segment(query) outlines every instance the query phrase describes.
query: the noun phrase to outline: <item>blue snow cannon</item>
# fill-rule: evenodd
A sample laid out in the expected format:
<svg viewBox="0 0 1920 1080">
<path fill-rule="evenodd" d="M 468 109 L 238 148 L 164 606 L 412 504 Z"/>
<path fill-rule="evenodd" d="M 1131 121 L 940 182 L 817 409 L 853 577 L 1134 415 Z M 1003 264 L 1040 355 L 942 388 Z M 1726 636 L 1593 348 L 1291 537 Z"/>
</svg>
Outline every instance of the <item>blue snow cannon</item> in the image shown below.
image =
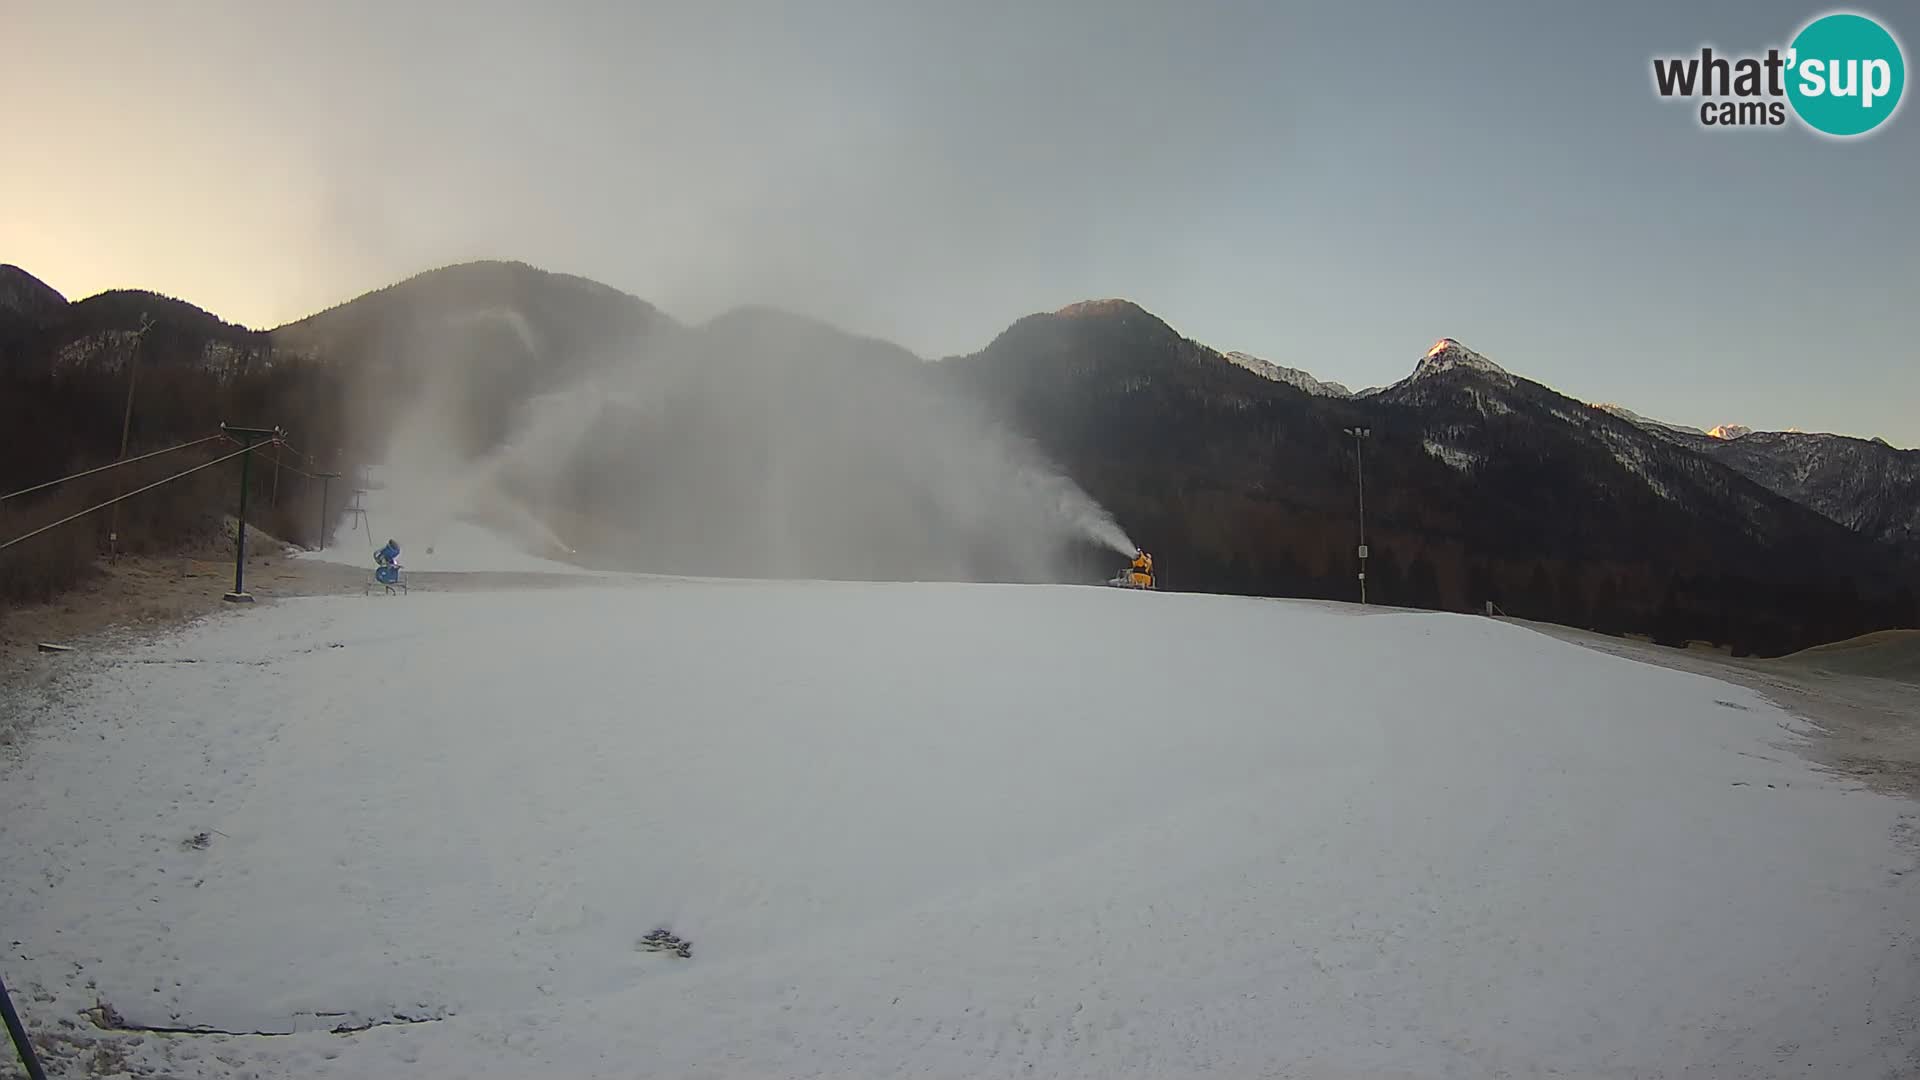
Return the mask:
<svg viewBox="0 0 1920 1080">
<path fill-rule="evenodd" d="M 374 582 L 383 586 L 386 592 L 391 593 L 397 589 L 403 592 L 407 589 L 401 579 L 401 572 L 398 563 L 400 548 L 395 540 L 389 539 L 386 545 L 375 553 L 376 567 L 374 574 Z"/>
</svg>

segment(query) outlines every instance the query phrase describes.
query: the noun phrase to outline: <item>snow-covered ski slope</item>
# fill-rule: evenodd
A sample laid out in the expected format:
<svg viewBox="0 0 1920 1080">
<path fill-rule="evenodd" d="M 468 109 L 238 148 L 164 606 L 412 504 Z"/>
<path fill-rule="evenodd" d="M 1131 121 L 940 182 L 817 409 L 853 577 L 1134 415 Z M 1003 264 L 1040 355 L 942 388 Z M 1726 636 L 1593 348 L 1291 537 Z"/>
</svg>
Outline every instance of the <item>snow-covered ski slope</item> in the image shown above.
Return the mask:
<svg viewBox="0 0 1920 1080">
<path fill-rule="evenodd" d="M 15 761 L 0 762 L 0 923 L 7 977 L 38 1026 L 107 1002 L 129 1023 L 293 1035 L 112 1037 L 131 1065 L 171 1077 L 1816 1076 L 1909 1076 L 1920 1057 L 1920 885 L 1912 803 L 1855 789 L 1784 749 L 1797 723 L 1745 689 L 1599 654 L 1484 619 L 1315 604 L 1084 588 L 620 580 L 602 588 L 316 598 L 232 613 L 77 673 Z M 691 955 L 643 943 L 668 929 Z M 341 1036 L 328 1027 L 417 1019 Z"/>
<path fill-rule="evenodd" d="M 475 524 L 458 520 L 447 520 L 417 535 L 408 530 L 397 530 L 402 550 L 401 563 L 404 571 L 473 573 L 477 572 L 593 574 L 592 570 L 525 552 L 500 533 Z M 385 541 L 385 535 L 368 547 L 363 533 L 340 532 L 325 550 L 301 553 L 295 557 L 365 567 L 372 573 L 375 552 Z"/>
<path fill-rule="evenodd" d="M 388 486 L 390 470 L 381 465 L 368 469 L 367 482 L 380 485 L 360 492 L 355 498 L 363 513 L 343 511 L 324 550 L 304 553 L 297 557 L 371 568 L 375 565 L 374 553 L 391 537 L 402 547 L 402 570 L 467 573 L 481 572 L 590 574 L 589 570 L 553 557 L 564 553 L 564 543 L 518 503 L 494 492 L 494 510 L 519 524 L 517 532 L 464 519 L 459 512 L 486 486 L 473 476 L 411 477 L 406 489 Z"/>
</svg>

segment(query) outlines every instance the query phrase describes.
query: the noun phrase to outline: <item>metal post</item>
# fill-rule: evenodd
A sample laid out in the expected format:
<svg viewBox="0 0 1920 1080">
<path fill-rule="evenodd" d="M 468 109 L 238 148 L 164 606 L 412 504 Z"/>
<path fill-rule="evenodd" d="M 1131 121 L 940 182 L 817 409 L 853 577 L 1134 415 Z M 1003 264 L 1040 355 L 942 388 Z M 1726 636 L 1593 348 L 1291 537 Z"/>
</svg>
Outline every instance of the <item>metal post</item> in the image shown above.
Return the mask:
<svg viewBox="0 0 1920 1080">
<path fill-rule="evenodd" d="M 1360 600 L 1363 605 L 1367 603 L 1366 590 L 1366 568 L 1367 550 L 1365 528 L 1364 501 L 1363 435 L 1356 436 L 1356 467 L 1359 523 L 1359 567 Z"/>
<path fill-rule="evenodd" d="M 236 553 L 234 586 L 232 592 L 227 595 L 226 599 L 237 602 L 244 602 L 252 598 L 244 592 L 244 565 L 246 545 L 246 519 L 252 443 L 250 439 L 242 456 L 241 480 L 236 538 Z"/>
<path fill-rule="evenodd" d="M 123 414 L 123 427 L 118 460 L 125 460 L 129 443 L 131 413 L 133 406 L 137 381 L 138 361 L 145 334 L 153 327 L 153 320 L 143 311 L 140 325 L 135 334 L 128 361 L 129 376 Z M 110 557 L 118 557 L 118 538 L 117 531 L 119 503 L 116 499 L 110 510 L 109 551 Z M 119 490 L 124 490 L 124 482 L 120 482 Z"/>
<path fill-rule="evenodd" d="M 1367 603 L 1366 582 L 1366 562 L 1369 553 L 1366 541 L 1364 506 L 1364 472 L 1362 460 L 1362 441 L 1371 434 L 1370 428 L 1357 426 L 1342 430 L 1355 438 L 1356 479 L 1357 483 L 1359 522 L 1359 541 L 1357 549 L 1359 569 L 1358 574 L 1360 601 L 1363 605 Z"/>
<path fill-rule="evenodd" d="M 246 548 L 246 516 L 250 475 L 251 450 L 262 440 L 279 438 L 279 429 L 238 428 L 222 423 L 222 431 L 242 439 L 245 450 L 242 456 L 241 483 L 236 538 L 235 578 L 233 591 L 225 595 L 224 599 L 229 602 L 250 603 L 254 598 L 244 590 L 244 564 Z"/>
<path fill-rule="evenodd" d="M 46 1080 L 45 1074 L 32 1047 L 26 1031 L 14 1007 L 3 980 L 0 980 L 0 1013 L 4 1013 L 4 1021 L 23 1065 L 30 1080 Z"/>
</svg>

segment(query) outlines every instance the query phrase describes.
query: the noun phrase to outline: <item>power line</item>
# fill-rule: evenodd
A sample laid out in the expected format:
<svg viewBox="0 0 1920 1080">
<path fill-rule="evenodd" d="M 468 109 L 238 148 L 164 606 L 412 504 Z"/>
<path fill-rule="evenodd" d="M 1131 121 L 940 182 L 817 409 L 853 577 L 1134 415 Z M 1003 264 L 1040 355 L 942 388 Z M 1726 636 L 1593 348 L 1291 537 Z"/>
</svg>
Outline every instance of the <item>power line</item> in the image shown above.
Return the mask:
<svg viewBox="0 0 1920 1080">
<path fill-rule="evenodd" d="M 200 439 L 133 457 L 120 460 L 23 489 L 0 497 L 0 501 L 9 500 L 123 465 L 131 464 L 142 460 L 220 439 L 223 434 L 215 434 Z"/>
<path fill-rule="evenodd" d="M 61 519 L 0 544 L 0 552 L 55 528 L 72 522 L 99 510 L 204 469 L 249 452 L 253 447 L 245 446 L 228 454 L 193 467 Z"/>
<path fill-rule="evenodd" d="M 296 474 L 310 480 L 320 479 L 319 474 L 308 472 L 296 467 L 289 465 L 287 468 Z"/>
<path fill-rule="evenodd" d="M 270 444 L 274 447 L 274 464 L 278 467 L 310 480 L 321 478 L 316 475 L 306 472 L 290 464 L 286 464 L 279 451 L 293 449 L 282 443 L 274 442 Z M 298 450 L 292 452 L 298 455 Z"/>
</svg>

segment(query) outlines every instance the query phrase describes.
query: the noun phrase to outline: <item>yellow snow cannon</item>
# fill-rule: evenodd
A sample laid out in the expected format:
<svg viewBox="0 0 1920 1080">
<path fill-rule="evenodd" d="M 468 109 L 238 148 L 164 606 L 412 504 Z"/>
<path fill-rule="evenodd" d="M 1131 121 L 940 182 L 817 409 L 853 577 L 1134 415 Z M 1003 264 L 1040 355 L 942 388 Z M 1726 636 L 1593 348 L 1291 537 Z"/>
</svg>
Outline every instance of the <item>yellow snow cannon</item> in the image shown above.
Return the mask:
<svg viewBox="0 0 1920 1080">
<path fill-rule="evenodd" d="M 1142 550 L 1137 550 L 1129 566 L 1121 571 L 1109 584 L 1119 587 L 1146 590 L 1155 590 L 1156 584 L 1152 555 Z"/>
</svg>

